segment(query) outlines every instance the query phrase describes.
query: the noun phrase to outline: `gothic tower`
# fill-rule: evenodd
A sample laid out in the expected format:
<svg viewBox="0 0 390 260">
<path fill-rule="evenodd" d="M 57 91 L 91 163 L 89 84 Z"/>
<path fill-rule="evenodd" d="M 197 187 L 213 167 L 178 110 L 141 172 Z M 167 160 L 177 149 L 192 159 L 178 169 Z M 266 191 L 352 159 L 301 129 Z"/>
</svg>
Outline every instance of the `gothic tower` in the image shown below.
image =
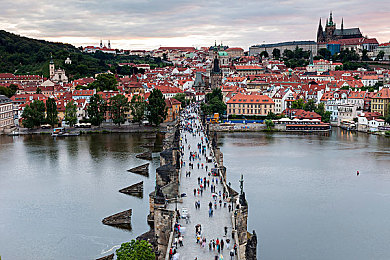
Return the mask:
<svg viewBox="0 0 390 260">
<path fill-rule="evenodd" d="M 110 39 L 109 41 L 108 39 L 108 49 L 111 49 Z"/>
<path fill-rule="evenodd" d="M 327 42 L 330 41 L 334 40 L 334 32 L 336 29 L 336 23 L 333 22 L 332 12 L 330 12 L 330 15 L 329 20 L 326 25 L 325 32 L 325 39 Z"/>
<path fill-rule="evenodd" d="M 51 54 L 51 56 L 49 66 L 49 72 L 50 78 L 53 78 L 55 71 L 55 67 L 54 62 L 52 56 Z"/>
<path fill-rule="evenodd" d="M 219 87 L 221 87 L 222 81 L 222 71 L 220 68 L 220 63 L 218 57 L 218 53 L 216 50 L 215 56 L 210 74 L 211 88 L 211 89 L 215 89 Z"/>
<path fill-rule="evenodd" d="M 103 48 L 103 44 L 101 39 L 100 44 L 100 48 Z"/>
<path fill-rule="evenodd" d="M 325 40 L 323 28 L 321 23 L 321 19 L 320 17 L 319 25 L 317 33 L 317 43 L 322 42 L 326 41 Z"/>
</svg>

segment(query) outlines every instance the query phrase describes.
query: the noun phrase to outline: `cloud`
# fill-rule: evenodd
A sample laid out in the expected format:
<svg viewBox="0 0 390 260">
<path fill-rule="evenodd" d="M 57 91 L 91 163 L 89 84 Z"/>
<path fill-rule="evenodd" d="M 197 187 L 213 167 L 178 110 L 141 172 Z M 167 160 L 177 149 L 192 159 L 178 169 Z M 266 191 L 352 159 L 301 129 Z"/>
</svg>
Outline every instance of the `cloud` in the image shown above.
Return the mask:
<svg viewBox="0 0 390 260">
<path fill-rule="evenodd" d="M 323 17 L 323 25 L 330 10 L 334 13 L 335 20 L 339 25 L 343 16 L 345 27 L 359 27 L 364 34 L 370 37 L 377 37 L 380 42 L 390 41 L 390 29 L 388 15 L 390 8 L 386 1 L 378 0 L 369 2 L 361 0 L 338 1 L 330 0 L 325 4 L 320 4 L 315 0 L 281 0 L 277 1 L 265 0 L 226 0 L 222 1 L 154 0 L 121 0 L 103 1 L 87 0 L 83 1 L 69 0 L 60 1 L 44 0 L 15 0 L 11 1 L 1 0 L 0 19 L 0 27 L 12 32 L 31 37 L 59 41 L 65 40 L 76 45 L 97 45 L 101 39 L 110 39 L 114 47 L 127 49 L 142 48 L 155 48 L 161 45 L 206 46 L 213 44 L 214 40 L 221 41 L 230 46 L 240 46 L 246 48 L 254 44 L 293 40 L 315 40 L 319 17 Z"/>
</svg>

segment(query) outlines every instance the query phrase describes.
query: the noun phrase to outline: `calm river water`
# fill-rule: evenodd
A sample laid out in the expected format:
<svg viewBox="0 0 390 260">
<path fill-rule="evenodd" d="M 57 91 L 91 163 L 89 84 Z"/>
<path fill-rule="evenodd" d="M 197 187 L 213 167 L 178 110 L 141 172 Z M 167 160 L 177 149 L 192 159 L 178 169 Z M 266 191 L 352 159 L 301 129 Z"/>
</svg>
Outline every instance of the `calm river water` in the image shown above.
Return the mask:
<svg viewBox="0 0 390 260">
<path fill-rule="evenodd" d="M 54 140 L 51 136 L 36 136 L 14 137 L 0 136 L 0 254 L 4 260 L 33 259 L 95 259 L 115 251 L 117 245 L 130 240 L 149 229 L 145 219 L 149 211 L 148 194 L 153 190 L 155 181 L 155 170 L 159 163 L 157 157 L 150 165 L 150 178 L 128 172 L 126 170 L 147 162 L 134 157 L 147 149 L 139 147 L 150 141 L 139 134 L 113 134 L 109 135 L 91 135 Z M 133 208 L 132 228 L 131 232 L 103 225 L 101 219 L 129 208 Z M 142 180 L 144 181 L 144 200 L 117 192 L 119 190 Z"/>
<path fill-rule="evenodd" d="M 258 237 L 258 249 L 259 259 L 317 259 L 363 259 L 390 259 L 390 139 L 362 134 L 352 134 L 334 129 L 330 137 L 311 135 L 240 133 L 224 134 L 219 137 L 220 146 L 224 156 L 224 163 L 227 168 L 228 179 L 238 192 L 240 174 L 244 175 L 244 188 L 249 205 L 249 213 L 248 230 L 256 230 Z M 358 170 L 360 175 L 355 175 Z"/>
<path fill-rule="evenodd" d="M 258 259 L 390 259 L 390 139 L 373 136 L 334 131 L 331 136 L 249 133 L 222 134 L 219 139 L 229 180 L 238 191 L 240 174 L 244 174 L 244 186 L 249 204 L 249 230 L 255 229 L 258 235 Z M 125 171 L 146 161 L 135 159 L 135 155 L 146 150 L 139 145 L 150 142 L 144 135 L 133 134 L 92 135 L 53 140 L 50 136 L 0 137 L 0 254 L 3 259 L 94 259 L 115 251 L 116 246 L 148 230 L 146 219 L 148 212 L 148 194 L 153 190 L 155 170 L 159 163 L 157 157 L 151 164 L 149 178 Z M 133 231 L 129 232 L 100 224 L 103 218 L 129 208 L 133 209 Z M 140 199 L 122 194 L 117 190 L 142 180 L 144 181 L 144 198 Z M 357 169 L 361 175 L 356 176 Z"/>
</svg>

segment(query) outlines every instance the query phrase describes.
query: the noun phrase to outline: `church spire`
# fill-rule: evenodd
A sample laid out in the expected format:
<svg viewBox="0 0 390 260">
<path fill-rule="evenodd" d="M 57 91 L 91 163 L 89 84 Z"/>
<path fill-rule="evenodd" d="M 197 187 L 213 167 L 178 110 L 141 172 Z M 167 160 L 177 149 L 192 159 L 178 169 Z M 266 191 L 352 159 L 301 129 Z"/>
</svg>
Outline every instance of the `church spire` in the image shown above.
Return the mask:
<svg viewBox="0 0 390 260">
<path fill-rule="evenodd" d="M 333 19 L 332 10 L 330 13 L 329 22 L 329 26 L 331 26 L 335 25 L 333 21 Z"/>
<path fill-rule="evenodd" d="M 323 42 L 324 40 L 324 34 L 322 24 L 321 17 L 319 23 L 319 24 L 317 32 L 317 42 Z"/>
</svg>

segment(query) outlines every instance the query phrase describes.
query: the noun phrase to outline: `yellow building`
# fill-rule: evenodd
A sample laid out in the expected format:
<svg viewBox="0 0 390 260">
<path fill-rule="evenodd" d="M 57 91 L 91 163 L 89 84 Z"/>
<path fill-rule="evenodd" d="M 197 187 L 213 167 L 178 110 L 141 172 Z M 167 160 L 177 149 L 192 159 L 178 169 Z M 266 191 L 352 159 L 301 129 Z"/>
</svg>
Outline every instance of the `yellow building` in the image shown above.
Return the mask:
<svg viewBox="0 0 390 260">
<path fill-rule="evenodd" d="M 275 104 L 271 98 L 265 95 L 251 94 L 250 95 L 238 93 L 227 102 L 227 115 L 245 115 L 266 116 L 270 112 L 274 113 L 275 109 Z"/>
<path fill-rule="evenodd" d="M 167 116 L 165 121 L 163 122 L 171 122 L 175 120 L 179 117 L 179 113 L 181 108 L 181 102 L 173 98 L 167 98 L 166 100 L 165 98 L 167 112 Z"/>
<path fill-rule="evenodd" d="M 390 89 L 386 87 L 383 87 L 383 88 L 372 96 L 371 103 L 371 112 L 378 112 L 383 116 L 387 116 L 389 113 L 390 93 Z"/>
</svg>

